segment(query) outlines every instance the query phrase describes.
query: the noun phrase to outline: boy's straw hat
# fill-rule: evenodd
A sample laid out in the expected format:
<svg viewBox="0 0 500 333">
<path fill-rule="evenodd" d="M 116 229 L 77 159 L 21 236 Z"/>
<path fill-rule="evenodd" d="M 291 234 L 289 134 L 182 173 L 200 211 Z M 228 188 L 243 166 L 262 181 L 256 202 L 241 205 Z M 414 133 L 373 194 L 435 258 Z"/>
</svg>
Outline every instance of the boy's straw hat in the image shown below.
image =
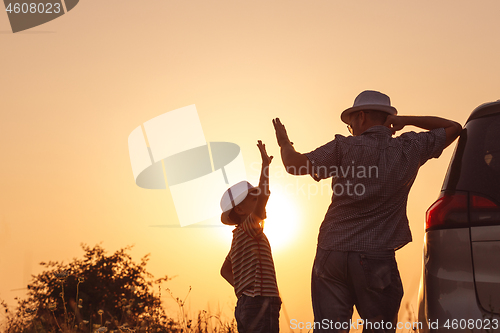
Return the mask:
<svg viewBox="0 0 500 333">
<path fill-rule="evenodd" d="M 354 112 L 364 110 L 375 110 L 385 112 L 392 115 L 397 115 L 397 110 L 391 104 L 389 96 L 377 91 L 366 90 L 359 94 L 354 101 L 353 106 L 343 111 L 341 115 L 341 119 L 344 123 L 349 124 L 349 115 Z"/>
<path fill-rule="evenodd" d="M 249 193 L 259 189 L 246 181 L 242 181 L 227 189 L 224 193 L 221 199 L 220 204 L 223 212 L 221 216 L 221 220 L 223 224 L 230 225 L 235 225 L 238 224 L 234 222 L 229 218 L 229 214 L 232 209 L 243 201 Z"/>
</svg>

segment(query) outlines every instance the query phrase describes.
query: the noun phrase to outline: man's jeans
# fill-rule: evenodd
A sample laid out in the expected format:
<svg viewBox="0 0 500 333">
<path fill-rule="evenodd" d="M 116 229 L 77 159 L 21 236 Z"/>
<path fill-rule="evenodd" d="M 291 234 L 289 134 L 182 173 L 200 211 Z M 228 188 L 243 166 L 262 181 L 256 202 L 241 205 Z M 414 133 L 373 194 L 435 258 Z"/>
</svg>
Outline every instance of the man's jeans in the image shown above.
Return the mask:
<svg viewBox="0 0 500 333">
<path fill-rule="evenodd" d="M 314 332 L 348 332 L 350 328 L 354 330 L 362 327 L 356 322 L 351 322 L 354 304 L 364 323 L 363 332 L 395 332 L 397 321 L 397 316 L 403 294 L 403 289 L 395 257 L 394 251 L 366 252 L 345 252 L 324 250 L 318 247 L 312 274 L 312 299 L 315 325 Z"/>
<path fill-rule="evenodd" d="M 235 309 L 235 316 L 239 333 L 279 333 L 279 313 L 281 306 L 281 301 L 279 297 L 272 297 L 258 296 L 252 297 L 243 295 L 238 298 L 237 305 Z"/>
</svg>

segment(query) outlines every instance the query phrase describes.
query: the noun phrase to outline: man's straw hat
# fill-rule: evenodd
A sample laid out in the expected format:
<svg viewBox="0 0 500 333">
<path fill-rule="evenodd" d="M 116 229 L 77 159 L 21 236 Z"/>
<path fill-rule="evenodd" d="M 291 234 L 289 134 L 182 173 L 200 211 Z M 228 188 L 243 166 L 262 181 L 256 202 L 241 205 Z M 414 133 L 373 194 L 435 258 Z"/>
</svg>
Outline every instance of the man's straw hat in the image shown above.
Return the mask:
<svg viewBox="0 0 500 333">
<path fill-rule="evenodd" d="M 354 102 L 353 106 L 345 110 L 341 114 L 341 119 L 344 123 L 349 124 L 349 116 L 354 112 L 364 110 L 362 111 L 375 110 L 385 112 L 392 115 L 397 115 L 397 110 L 391 105 L 389 96 L 386 95 L 377 91 L 367 90 L 359 94 L 356 98 Z"/>
</svg>

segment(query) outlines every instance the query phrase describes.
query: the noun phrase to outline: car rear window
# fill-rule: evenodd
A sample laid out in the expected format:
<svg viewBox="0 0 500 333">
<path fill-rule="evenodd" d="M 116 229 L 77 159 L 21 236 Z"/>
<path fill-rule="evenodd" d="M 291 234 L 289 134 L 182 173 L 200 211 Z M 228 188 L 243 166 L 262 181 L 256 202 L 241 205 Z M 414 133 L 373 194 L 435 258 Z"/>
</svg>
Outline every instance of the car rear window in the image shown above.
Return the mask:
<svg viewBox="0 0 500 333">
<path fill-rule="evenodd" d="M 443 190 L 449 191 L 462 190 L 473 192 L 492 198 L 497 204 L 500 203 L 500 114 L 492 115 L 472 120 L 465 126 L 454 154 L 443 185 Z"/>
</svg>

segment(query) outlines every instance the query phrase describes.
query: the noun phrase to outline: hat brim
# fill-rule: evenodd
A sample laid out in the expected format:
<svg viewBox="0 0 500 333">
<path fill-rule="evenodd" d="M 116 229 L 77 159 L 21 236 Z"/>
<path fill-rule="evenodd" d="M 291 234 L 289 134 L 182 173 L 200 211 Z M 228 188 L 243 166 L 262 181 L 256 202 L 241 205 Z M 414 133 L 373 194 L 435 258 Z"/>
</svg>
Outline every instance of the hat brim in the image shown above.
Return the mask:
<svg viewBox="0 0 500 333">
<path fill-rule="evenodd" d="M 233 226 L 239 224 L 232 221 L 229 216 L 230 213 L 233 208 L 223 212 L 221 215 L 221 221 L 223 224 Z M 248 191 L 247 195 L 248 195 L 254 192 L 259 192 L 259 187 L 251 187 L 253 188 L 249 188 Z"/>
<path fill-rule="evenodd" d="M 365 111 L 374 110 L 384 112 L 385 112 L 392 115 L 397 115 L 397 109 L 391 106 L 386 106 L 377 104 L 373 104 L 371 105 L 362 105 L 354 107 L 349 108 L 345 110 L 341 113 L 341 119 L 344 123 L 349 124 L 349 116 L 354 112 L 367 110 Z"/>
<path fill-rule="evenodd" d="M 233 226 L 238 224 L 234 222 L 229 218 L 229 214 L 232 209 L 226 211 L 221 214 L 221 221 L 223 224 Z"/>
</svg>

